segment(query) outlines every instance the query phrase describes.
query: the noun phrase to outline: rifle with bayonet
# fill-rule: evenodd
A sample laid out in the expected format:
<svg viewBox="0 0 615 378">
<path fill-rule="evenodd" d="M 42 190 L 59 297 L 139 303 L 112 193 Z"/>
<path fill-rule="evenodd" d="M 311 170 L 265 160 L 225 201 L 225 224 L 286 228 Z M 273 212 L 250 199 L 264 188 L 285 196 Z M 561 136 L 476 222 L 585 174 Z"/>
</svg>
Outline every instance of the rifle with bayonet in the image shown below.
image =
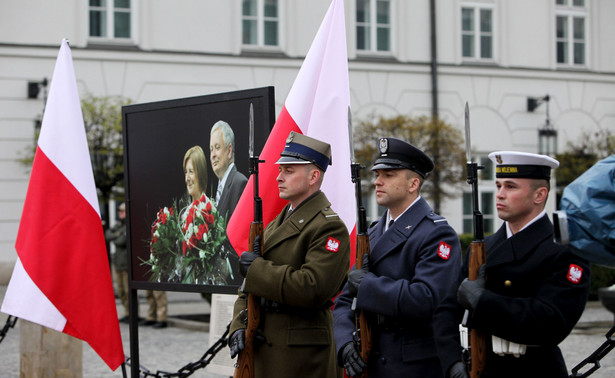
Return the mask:
<svg viewBox="0 0 615 378">
<path fill-rule="evenodd" d="M 479 269 L 481 265 L 486 264 L 486 250 L 484 238 L 483 221 L 483 216 L 479 209 L 478 196 L 478 170 L 484 168 L 473 161 L 472 163 L 469 115 L 469 108 L 466 101 L 465 110 L 465 129 L 467 182 L 471 185 L 472 189 L 473 223 L 474 238 L 470 246 L 469 264 L 468 265 L 469 272 L 468 276 L 469 280 L 477 280 Z M 486 335 L 482 332 L 476 329 L 471 329 L 469 337 L 470 361 L 470 378 L 480 378 L 486 366 Z M 462 325 L 466 326 L 468 319 L 470 313 L 466 309 L 463 320 Z"/>
<path fill-rule="evenodd" d="M 363 167 L 358 163 L 355 162 L 351 118 L 350 107 L 348 110 L 348 124 L 350 136 L 351 166 L 351 175 L 352 181 L 355 185 L 355 194 L 358 214 L 357 221 L 356 254 L 355 265 L 357 270 L 362 268 L 364 255 L 369 255 L 370 251 L 369 240 L 367 233 L 367 227 L 366 210 L 362 203 L 362 196 L 360 172 Z M 371 328 L 367 315 L 364 310 L 356 311 L 356 298 L 353 298 L 352 309 L 355 313 L 355 328 L 356 326 L 355 341 L 362 360 L 367 364 L 372 345 L 372 337 Z M 359 377 L 367 378 L 367 367 Z"/>
<path fill-rule="evenodd" d="M 248 292 L 247 297 L 247 306 L 245 310 L 246 314 L 245 346 L 243 350 L 239 352 L 233 378 L 252 378 L 255 376 L 254 365 L 254 340 L 260 321 L 260 298 Z M 254 219 L 250 226 L 249 245 L 250 251 L 254 251 L 254 242 L 257 236 L 260 236 L 262 246 L 263 230 L 262 201 L 259 195 L 258 172 L 259 163 L 264 162 L 254 155 L 254 126 L 253 107 L 250 103 L 249 137 L 250 175 L 253 176 L 254 194 Z M 245 278 L 241 289 L 243 291 L 245 284 Z"/>
</svg>

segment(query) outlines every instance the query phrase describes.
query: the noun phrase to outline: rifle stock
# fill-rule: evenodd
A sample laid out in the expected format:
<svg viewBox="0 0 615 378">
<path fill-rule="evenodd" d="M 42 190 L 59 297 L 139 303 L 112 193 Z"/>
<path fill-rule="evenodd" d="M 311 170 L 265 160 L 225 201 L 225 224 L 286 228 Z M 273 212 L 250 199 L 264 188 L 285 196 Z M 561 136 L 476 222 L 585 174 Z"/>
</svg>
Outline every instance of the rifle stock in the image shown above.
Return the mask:
<svg viewBox="0 0 615 378">
<path fill-rule="evenodd" d="M 486 336 L 483 332 L 473 328 L 470 332 L 470 378 L 479 378 L 481 377 L 486 365 Z M 476 280 L 478 277 L 478 271 L 481 265 L 486 264 L 486 250 L 484 241 L 473 241 L 470 246 L 469 269 L 469 280 Z"/>
<path fill-rule="evenodd" d="M 247 294 L 247 324 L 245 332 L 245 348 L 238 354 L 237 362 L 233 377 L 236 378 L 251 378 L 255 377 L 254 364 L 254 338 L 260 322 L 260 298 L 252 294 Z M 262 241 L 263 229 L 263 222 L 253 222 L 250 227 L 250 239 L 249 243 L 251 250 L 253 250 L 254 240 L 257 235 L 261 235 Z"/>
<path fill-rule="evenodd" d="M 369 255 L 370 251 L 369 240 L 367 233 L 367 228 L 366 211 L 362 204 L 361 182 L 360 173 L 361 166 L 357 163 L 351 163 L 352 180 L 355 184 L 355 195 L 357 203 L 358 214 L 357 227 L 356 254 L 355 265 L 356 269 L 360 269 L 363 264 L 363 258 L 365 254 Z M 355 325 L 357 333 L 357 342 L 359 351 L 362 359 L 367 364 L 372 345 L 372 335 L 371 326 L 366 312 L 362 310 L 355 312 Z M 360 376 L 362 378 L 367 378 L 367 367 Z M 354 298 L 353 305 L 353 310 L 356 304 L 356 298 Z"/>
</svg>

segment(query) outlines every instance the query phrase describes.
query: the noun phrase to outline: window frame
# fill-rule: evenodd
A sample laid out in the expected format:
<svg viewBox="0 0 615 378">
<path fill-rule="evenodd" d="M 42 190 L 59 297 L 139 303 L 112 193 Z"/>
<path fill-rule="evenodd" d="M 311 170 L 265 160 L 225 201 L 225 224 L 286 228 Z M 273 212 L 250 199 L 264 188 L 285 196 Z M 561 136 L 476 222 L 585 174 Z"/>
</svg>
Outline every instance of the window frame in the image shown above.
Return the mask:
<svg viewBox="0 0 615 378">
<path fill-rule="evenodd" d="M 394 21 L 393 17 L 394 11 L 394 0 L 365 0 L 369 5 L 369 20 L 366 22 L 359 22 L 358 17 L 358 1 L 362 0 L 355 0 L 355 13 L 354 17 L 355 25 L 355 37 L 356 41 L 355 46 L 358 55 L 375 55 L 390 56 L 393 52 L 394 32 Z M 378 23 L 378 1 L 386 1 L 388 4 L 388 16 L 389 24 Z M 369 49 L 359 48 L 359 36 L 358 29 L 360 26 L 369 29 Z M 378 31 L 383 28 L 388 28 L 388 50 L 378 50 Z"/>
<path fill-rule="evenodd" d="M 585 0 L 583 6 L 574 5 L 573 0 L 565 0 L 566 4 L 561 5 L 555 0 L 555 21 L 553 33 L 554 33 L 555 62 L 558 67 L 573 68 L 585 68 L 589 66 L 589 44 L 590 40 L 589 35 L 590 29 L 588 0 Z M 583 63 L 575 63 L 575 47 L 579 40 L 575 38 L 575 19 L 583 19 Z M 567 34 L 563 39 L 558 36 L 558 24 L 560 18 L 565 19 L 567 27 Z M 566 61 L 562 62 L 559 61 L 558 46 L 561 42 L 565 43 L 566 57 Z"/>
<path fill-rule="evenodd" d="M 243 0 L 242 0 L 240 5 L 241 27 L 241 45 L 243 50 L 263 50 L 278 51 L 282 49 L 283 43 L 283 20 L 282 16 L 284 7 L 284 0 L 276 0 L 277 4 L 277 45 L 265 45 L 265 23 L 273 19 L 269 16 L 265 17 L 265 0 L 251 0 L 256 2 L 256 16 L 249 16 L 243 15 Z M 245 43 L 243 39 L 244 29 L 244 22 L 247 17 L 254 19 L 256 22 L 256 44 Z"/>
<path fill-rule="evenodd" d="M 115 8 L 115 0 L 106 0 L 106 6 L 91 6 L 88 0 L 87 5 L 87 37 L 90 42 L 98 42 L 118 44 L 132 44 L 136 43 L 137 37 L 136 33 L 137 29 L 136 25 L 137 17 L 137 5 L 138 0 L 129 0 L 129 8 Z M 106 14 L 105 20 L 106 32 L 104 36 L 96 36 L 90 35 L 91 19 L 91 13 L 93 10 L 104 11 Z M 118 10 L 122 13 L 129 13 L 129 37 L 115 37 L 115 27 L 116 19 L 115 15 Z"/>
<path fill-rule="evenodd" d="M 462 61 L 469 62 L 487 62 L 491 63 L 496 61 L 497 53 L 497 48 L 496 44 L 497 36 L 497 27 L 496 23 L 497 17 L 497 8 L 493 2 L 474 2 L 461 2 L 459 10 L 459 25 L 460 37 L 459 41 L 460 45 L 460 54 Z M 471 9 L 473 14 L 473 19 L 474 23 L 472 33 L 474 48 L 472 56 L 464 56 L 464 36 L 469 33 L 463 29 L 463 15 L 464 9 Z M 481 32 L 481 11 L 488 10 L 491 12 L 491 21 L 490 19 L 491 28 L 490 33 Z M 481 57 L 482 45 L 482 37 L 489 35 L 491 40 L 491 57 Z"/>
</svg>

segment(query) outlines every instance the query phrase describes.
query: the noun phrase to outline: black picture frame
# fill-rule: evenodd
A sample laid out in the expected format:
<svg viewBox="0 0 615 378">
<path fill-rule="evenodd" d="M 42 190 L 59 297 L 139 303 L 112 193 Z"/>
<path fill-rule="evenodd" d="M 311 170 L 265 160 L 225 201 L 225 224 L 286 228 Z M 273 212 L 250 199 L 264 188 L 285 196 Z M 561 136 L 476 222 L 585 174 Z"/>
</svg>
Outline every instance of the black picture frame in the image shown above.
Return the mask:
<svg viewBox="0 0 615 378">
<path fill-rule="evenodd" d="M 260 153 L 275 121 L 274 87 L 258 88 L 132 105 L 122 106 L 125 174 L 124 178 L 127 219 L 127 247 L 129 258 L 129 280 L 131 289 L 231 294 L 235 294 L 241 282 L 236 270 L 232 281 L 222 284 L 212 284 L 207 282 L 191 283 L 182 283 L 181 279 L 152 281 L 152 267 L 146 263 L 150 258 L 150 243 L 152 239 L 153 227 L 160 210 L 181 202 L 181 198 L 187 193 L 182 164 L 186 152 L 191 146 L 200 145 L 207 159 L 207 182 L 206 195 L 210 198 L 215 198 L 218 179 L 212 170 L 209 152 L 210 128 L 219 120 L 225 120 L 235 133 L 235 164 L 238 171 L 249 178 L 249 110 L 251 103 L 254 109 L 255 153 Z"/>
</svg>

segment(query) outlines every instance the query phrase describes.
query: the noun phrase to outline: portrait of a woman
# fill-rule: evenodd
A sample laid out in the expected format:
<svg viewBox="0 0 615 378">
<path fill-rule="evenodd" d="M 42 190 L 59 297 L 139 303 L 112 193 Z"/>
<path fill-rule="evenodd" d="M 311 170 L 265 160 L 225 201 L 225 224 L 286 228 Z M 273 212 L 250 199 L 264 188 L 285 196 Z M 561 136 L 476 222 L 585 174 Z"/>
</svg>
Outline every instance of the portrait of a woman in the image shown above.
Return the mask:
<svg viewBox="0 0 615 378">
<path fill-rule="evenodd" d="M 201 197 L 205 192 L 207 181 L 207 163 L 205 155 L 201 147 L 199 146 L 194 146 L 187 150 L 184 156 L 183 163 L 183 167 L 187 192 L 193 202 L 201 198 Z"/>
</svg>

